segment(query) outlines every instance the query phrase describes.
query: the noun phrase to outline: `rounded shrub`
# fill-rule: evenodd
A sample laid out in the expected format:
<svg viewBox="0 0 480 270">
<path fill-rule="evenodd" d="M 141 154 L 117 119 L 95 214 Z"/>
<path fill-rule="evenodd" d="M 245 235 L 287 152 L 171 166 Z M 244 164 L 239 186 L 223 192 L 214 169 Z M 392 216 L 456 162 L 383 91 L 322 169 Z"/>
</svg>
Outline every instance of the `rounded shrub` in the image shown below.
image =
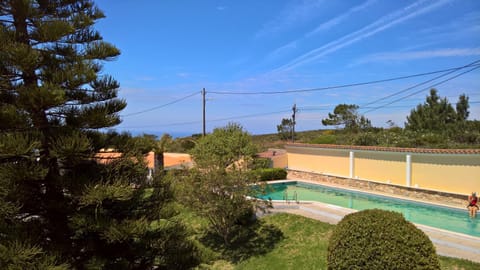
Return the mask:
<svg viewBox="0 0 480 270">
<path fill-rule="evenodd" d="M 434 246 L 426 234 L 405 219 L 400 213 L 376 209 L 362 211 L 347 215 L 337 224 L 329 241 L 327 260 L 329 269 L 440 269 L 440 265 L 436 253 Z"/>
</svg>

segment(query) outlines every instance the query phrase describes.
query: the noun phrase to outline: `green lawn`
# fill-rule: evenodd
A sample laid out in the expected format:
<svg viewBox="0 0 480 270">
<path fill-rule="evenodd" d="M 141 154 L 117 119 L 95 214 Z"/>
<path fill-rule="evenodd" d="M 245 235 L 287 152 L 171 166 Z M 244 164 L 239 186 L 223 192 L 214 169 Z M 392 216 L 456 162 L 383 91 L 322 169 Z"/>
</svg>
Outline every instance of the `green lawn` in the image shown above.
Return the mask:
<svg viewBox="0 0 480 270">
<path fill-rule="evenodd" d="M 326 269 L 326 260 L 328 240 L 334 226 L 329 224 L 300 216 L 282 213 L 269 215 L 262 218 L 258 226 L 254 227 L 250 232 L 246 233 L 244 238 L 240 238 L 233 246 L 228 248 L 224 247 L 203 232 L 205 221 L 190 213 L 186 212 L 181 216 L 196 234 L 205 260 L 209 259 L 210 263 L 202 265 L 199 269 L 273 269 L 277 270 L 286 269 Z M 464 260 L 444 257 L 440 257 L 442 269 L 480 269 L 480 264 Z"/>
</svg>

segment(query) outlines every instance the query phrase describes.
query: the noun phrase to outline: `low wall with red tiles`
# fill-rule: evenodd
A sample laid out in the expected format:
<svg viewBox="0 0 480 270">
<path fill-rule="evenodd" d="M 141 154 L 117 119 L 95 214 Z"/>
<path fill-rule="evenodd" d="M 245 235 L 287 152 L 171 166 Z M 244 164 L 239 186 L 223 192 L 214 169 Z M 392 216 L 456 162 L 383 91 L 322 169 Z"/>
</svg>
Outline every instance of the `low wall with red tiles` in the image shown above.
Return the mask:
<svg viewBox="0 0 480 270">
<path fill-rule="evenodd" d="M 458 207 L 465 207 L 467 202 L 468 195 L 449 193 L 422 189 L 410 187 L 397 186 L 370 181 L 357 179 L 345 178 L 295 170 L 288 170 L 287 179 L 298 180 L 308 180 L 316 182 L 320 184 L 332 184 L 336 186 L 342 186 L 355 189 L 367 191 L 371 191 L 385 194 L 386 195 L 393 195 L 418 200 L 426 201 L 434 203 L 448 205 Z"/>
</svg>

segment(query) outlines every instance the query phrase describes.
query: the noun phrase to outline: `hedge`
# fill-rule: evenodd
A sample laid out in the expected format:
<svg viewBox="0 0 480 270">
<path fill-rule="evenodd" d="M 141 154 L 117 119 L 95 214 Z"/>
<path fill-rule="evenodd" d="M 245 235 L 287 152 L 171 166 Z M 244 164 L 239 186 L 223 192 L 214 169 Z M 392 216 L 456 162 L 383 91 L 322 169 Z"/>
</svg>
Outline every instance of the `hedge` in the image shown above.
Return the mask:
<svg viewBox="0 0 480 270">
<path fill-rule="evenodd" d="M 252 170 L 251 172 L 253 177 L 259 181 L 280 180 L 286 179 L 287 173 L 288 172 L 284 169 L 280 168 L 268 168 L 264 169 L 260 169 Z"/>
<path fill-rule="evenodd" d="M 439 263 L 434 246 L 426 234 L 405 219 L 400 213 L 376 209 L 362 211 L 347 215 L 337 224 L 329 241 L 327 260 L 329 269 L 440 269 Z"/>
</svg>

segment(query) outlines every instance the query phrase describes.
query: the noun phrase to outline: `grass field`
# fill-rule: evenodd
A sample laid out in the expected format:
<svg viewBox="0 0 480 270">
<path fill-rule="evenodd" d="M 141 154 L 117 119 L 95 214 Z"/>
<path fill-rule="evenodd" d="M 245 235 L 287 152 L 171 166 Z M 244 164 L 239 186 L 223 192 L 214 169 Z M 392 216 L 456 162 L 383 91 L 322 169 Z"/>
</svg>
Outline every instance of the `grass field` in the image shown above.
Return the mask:
<svg viewBox="0 0 480 270">
<path fill-rule="evenodd" d="M 185 221 L 196 234 L 198 242 L 205 260 L 211 261 L 199 267 L 199 269 L 272 269 L 278 270 L 285 269 L 327 269 L 327 252 L 328 240 L 334 226 L 329 224 L 300 216 L 285 213 L 268 215 L 260 219 L 259 225 L 253 226 L 252 230 L 236 241 L 232 246 L 227 248 L 204 233 L 204 229 L 207 224 L 203 219 L 196 217 L 191 213 L 185 212 L 182 217 Z M 480 264 L 465 260 L 439 256 L 442 269 L 463 269 L 467 270 L 480 269 Z"/>
</svg>

